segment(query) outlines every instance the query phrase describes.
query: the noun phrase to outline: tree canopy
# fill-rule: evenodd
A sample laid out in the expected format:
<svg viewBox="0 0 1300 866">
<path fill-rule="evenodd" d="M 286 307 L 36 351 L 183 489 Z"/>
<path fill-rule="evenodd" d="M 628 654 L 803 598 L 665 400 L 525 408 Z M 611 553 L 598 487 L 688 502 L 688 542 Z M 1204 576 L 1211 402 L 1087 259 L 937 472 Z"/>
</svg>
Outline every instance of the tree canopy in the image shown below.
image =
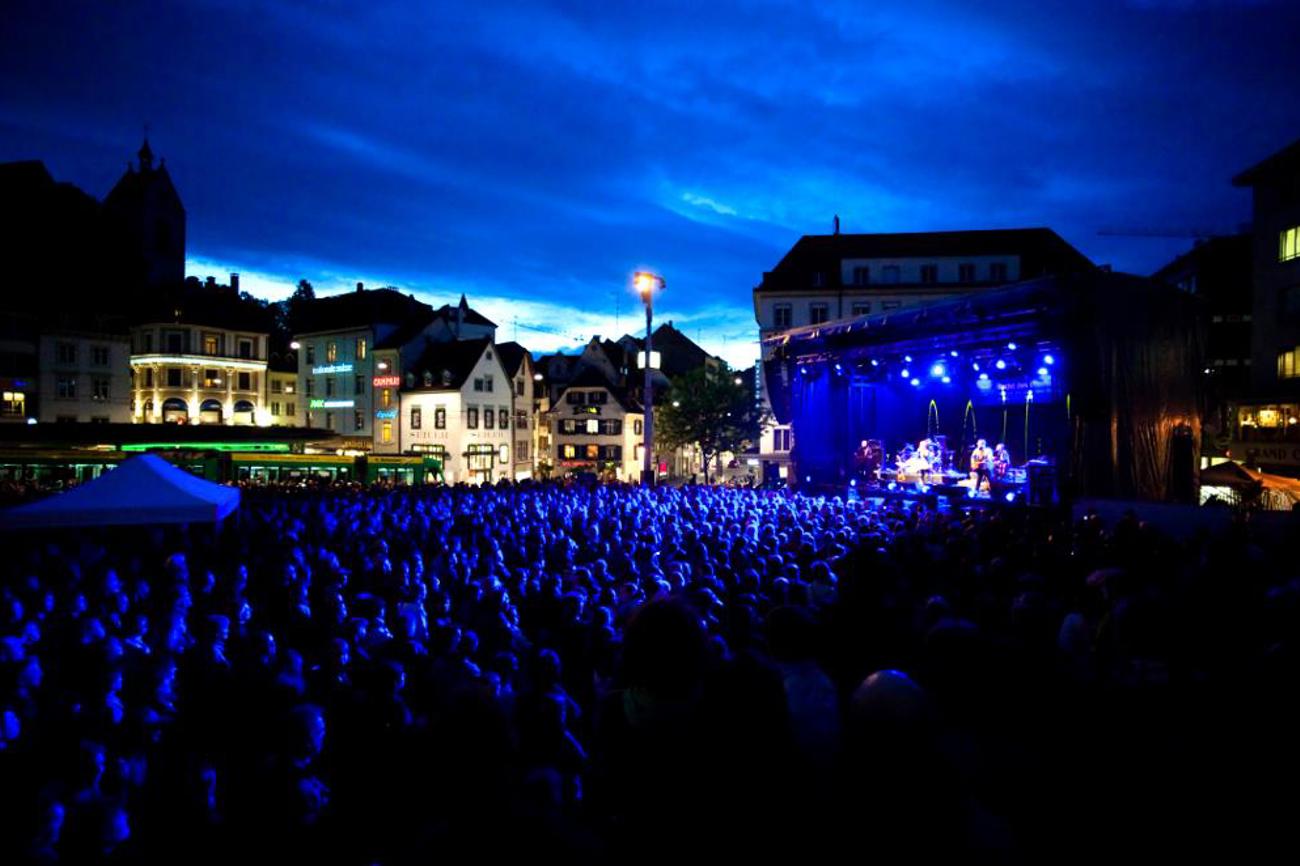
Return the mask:
<svg viewBox="0 0 1300 866">
<path fill-rule="evenodd" d="M 726 365 L 716 368 L 700 367 L 674 379 L 668 392 L 657 404 L 655 413 L 656 433 L 661 443 L 669 448 L 694 445 L 700 448 L 704 463 L 706 484 L 709 479 L 709 463 L 720 454 L 727 452 L 739 453 L 748 445 L 757 442 L 761 427 L 761 413 L 756 405 L 752 389 Z"/>
</svg>

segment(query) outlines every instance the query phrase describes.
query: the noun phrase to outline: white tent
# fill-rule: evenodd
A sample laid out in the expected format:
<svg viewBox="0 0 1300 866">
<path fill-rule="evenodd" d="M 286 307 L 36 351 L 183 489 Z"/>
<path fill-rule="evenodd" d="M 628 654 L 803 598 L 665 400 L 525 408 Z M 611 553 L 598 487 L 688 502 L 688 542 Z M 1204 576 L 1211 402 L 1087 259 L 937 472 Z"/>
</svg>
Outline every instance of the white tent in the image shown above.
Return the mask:
<svg viewBox="0 0 1300 866">
<path fill-rule="evenodd" d="M 89 483 L 39 501 L 0 512 L 0 529 L 50 528 L 177 523 L 206 523 L 220 521 L 239 507 L 240 490 L 205 481 L 155 455 L 145 454 L 124 461 L 117 467 Z"/>
</svg>

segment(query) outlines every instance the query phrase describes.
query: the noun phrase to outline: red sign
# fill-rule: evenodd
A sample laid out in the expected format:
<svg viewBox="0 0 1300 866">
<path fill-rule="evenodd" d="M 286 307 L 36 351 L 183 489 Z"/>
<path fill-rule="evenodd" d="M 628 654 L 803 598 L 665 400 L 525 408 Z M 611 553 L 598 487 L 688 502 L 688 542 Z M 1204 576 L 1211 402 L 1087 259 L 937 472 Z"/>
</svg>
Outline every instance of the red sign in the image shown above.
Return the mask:
<svg viewBox="0 0 1300 866">
<path fill-rule="evenodd" d="M 401 383 L 401 377 L 396 375 L 387 375 L 383 376 L 373 376 L 372 383 L 374 387 L 398 387 Z"/>
</svg>

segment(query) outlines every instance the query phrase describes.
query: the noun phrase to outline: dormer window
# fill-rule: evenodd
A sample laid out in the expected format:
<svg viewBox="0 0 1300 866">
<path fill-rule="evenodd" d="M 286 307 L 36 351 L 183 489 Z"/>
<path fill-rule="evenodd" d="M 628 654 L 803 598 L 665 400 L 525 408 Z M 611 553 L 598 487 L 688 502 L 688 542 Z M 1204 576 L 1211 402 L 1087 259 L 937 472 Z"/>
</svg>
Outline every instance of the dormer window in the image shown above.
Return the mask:
<svg viewBox="0 0 1300 866">
<path fill-rule="evenodd" d="M 414 372 L 407 372 L 405 379 L 406 379 L 406 386 L 409 388 L 414 388 L 415 386 L 416 378 Z"/>
<path fill-rule="evenodd" d="M 431 372 L 426 370 L 423 374 L 423 383 L 425 387 L 432 387 L 433 383 L 433 377 Z"/>
</svg>

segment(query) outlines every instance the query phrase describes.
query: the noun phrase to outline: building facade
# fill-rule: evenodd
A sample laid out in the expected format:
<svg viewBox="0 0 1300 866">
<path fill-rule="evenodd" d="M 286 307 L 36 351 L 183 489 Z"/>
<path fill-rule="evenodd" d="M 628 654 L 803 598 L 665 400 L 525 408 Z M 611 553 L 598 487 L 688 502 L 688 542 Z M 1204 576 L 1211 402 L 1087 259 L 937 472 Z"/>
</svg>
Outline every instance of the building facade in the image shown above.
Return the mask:
<svg viewBox="0 0 1300 866">
<path fill-rule="evenodd" d="M 39 393 L 44 396 L 39 402 L 38 420 L 42 422 L 82 423 L 128 423 L 132 420 L 131 343 L 127 334 L 104 334 L 55 331 L 39 337 Z"/>
<path fill-rule="evenodd" d="M 270 423 L 266 402 L 268 369 L 267 358 L 268 333 L 185 322 L 154 322 L 132 326 L 130 363 L 133 395 L 132 405 L 133 419 L 139 423 L 170 423 L 248 425 Z"/>
<path fill-rule="evenodd" d="M 442 462 L 445 483 L 483 484 L 513 479 L 515 470 L 512 454 L 512 383 L 490 338 L 482 338 L 431 343 L 404 374 L 401 396 L 401 452 L 432 457 Z"/>
</svg>

